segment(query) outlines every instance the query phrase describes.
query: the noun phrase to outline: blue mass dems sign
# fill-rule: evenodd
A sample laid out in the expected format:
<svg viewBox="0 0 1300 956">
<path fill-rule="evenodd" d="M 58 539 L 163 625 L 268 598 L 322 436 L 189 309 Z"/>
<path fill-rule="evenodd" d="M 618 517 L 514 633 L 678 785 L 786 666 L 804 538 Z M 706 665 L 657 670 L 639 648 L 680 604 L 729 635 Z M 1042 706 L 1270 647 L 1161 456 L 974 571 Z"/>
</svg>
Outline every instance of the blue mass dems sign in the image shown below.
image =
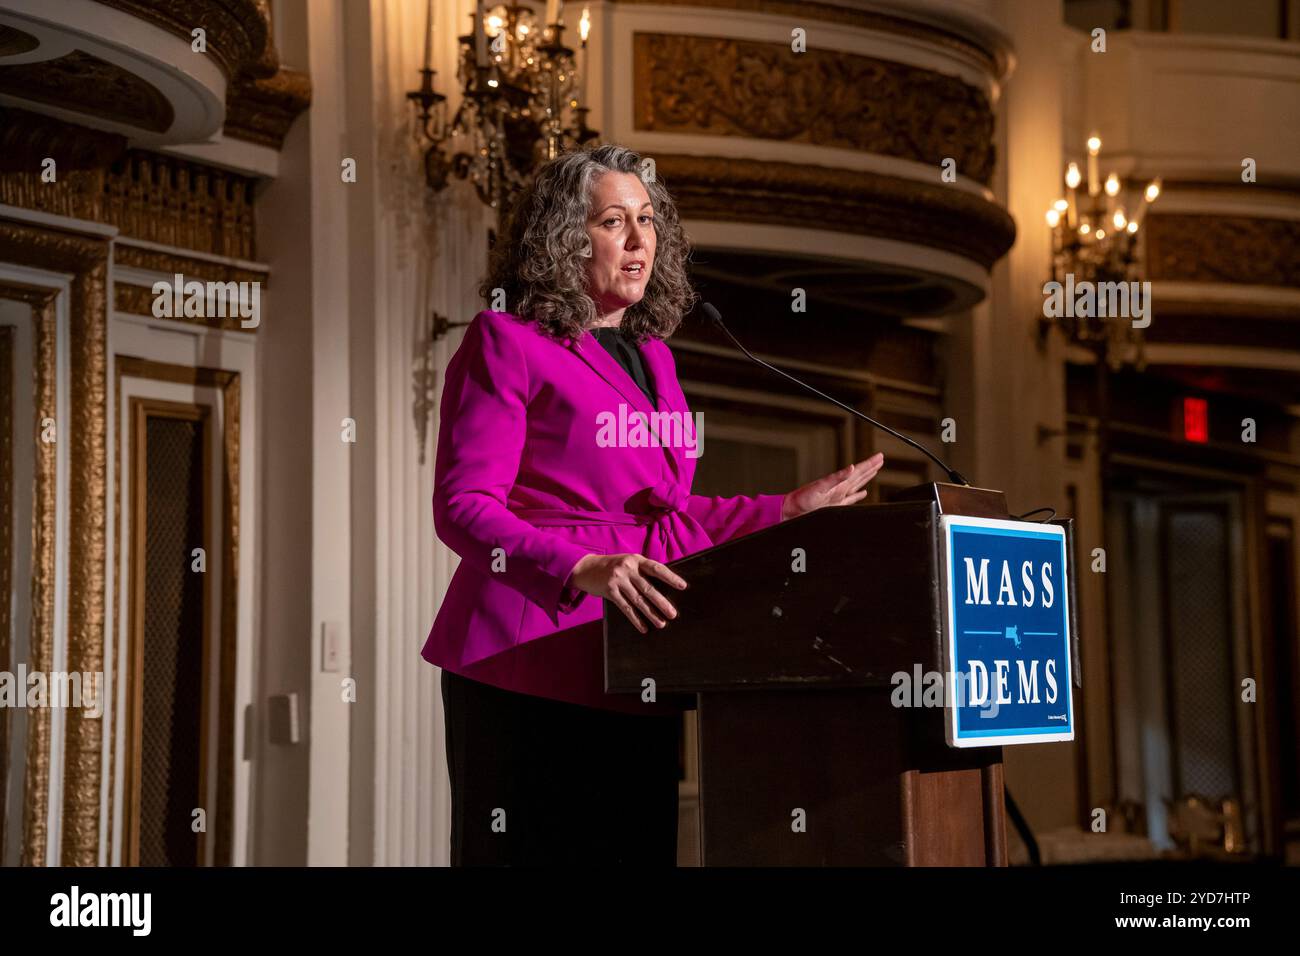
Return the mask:
<svg viewBox="0 0 1300 956">
<path fill-rule="evenodd" d="M 947 741 L 951 747 L 973 747 L 1073 740 L 1067 564 L 1064 529 L 1055 525 L 961 516 L 941 516 L 940 523 L 943 581 Z"/>
</svg>

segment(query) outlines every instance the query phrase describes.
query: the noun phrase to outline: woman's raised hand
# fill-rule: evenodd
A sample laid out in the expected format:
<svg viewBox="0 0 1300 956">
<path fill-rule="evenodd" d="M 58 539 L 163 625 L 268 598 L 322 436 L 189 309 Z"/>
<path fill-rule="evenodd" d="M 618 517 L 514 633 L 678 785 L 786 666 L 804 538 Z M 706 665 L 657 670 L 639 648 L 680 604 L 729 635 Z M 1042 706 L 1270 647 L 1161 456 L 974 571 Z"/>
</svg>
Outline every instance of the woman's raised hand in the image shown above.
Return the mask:
<svg viewBox="0 0 1300 956">
<path fill-rule="evenodd" d="M 653 576 L 681 590 L 688 586 L 684 580 L 663 564 L 639 554 L 626 553 L 609 555 L 589 554 L 578 561 L 571 572 L 568 583 L 575 588 L 608 600 L 615 604 L 642 633 L 647 633 L 647 629 L 637 615 L 637 609 L 658 628 L 665 627 L 664 617 L 671 619 L 677 616 L 677 610 L 652 584 L 648 577 Z"/>
<path fill-rule="evenodd" d="M 877 453 L 870 458 L 814 481 L 787 494 L 782 505 L 781 520 L 787 520 L 823 507 L 852 505 L 861 500 L 868 494 L 866 486 L 882 467 L 884 458 L 883 453 Z"/>
</svg>

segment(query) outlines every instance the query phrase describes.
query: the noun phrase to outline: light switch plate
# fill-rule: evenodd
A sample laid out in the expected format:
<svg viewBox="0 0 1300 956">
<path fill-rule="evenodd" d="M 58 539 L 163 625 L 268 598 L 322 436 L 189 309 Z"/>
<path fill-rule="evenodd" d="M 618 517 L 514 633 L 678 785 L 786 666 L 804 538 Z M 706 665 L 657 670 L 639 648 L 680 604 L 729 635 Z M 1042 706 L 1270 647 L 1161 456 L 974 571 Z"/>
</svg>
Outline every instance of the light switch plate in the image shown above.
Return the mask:
<svg viewBox="0 0 1300 956">
<path fill-rule="evenodd" d="M 322 672 L 335 673 L 340 670 L 341 645 L 342 637 L 340 624 L 336 621 L 324 621 L 322 625 L 321 668 Z"/>
</svg>

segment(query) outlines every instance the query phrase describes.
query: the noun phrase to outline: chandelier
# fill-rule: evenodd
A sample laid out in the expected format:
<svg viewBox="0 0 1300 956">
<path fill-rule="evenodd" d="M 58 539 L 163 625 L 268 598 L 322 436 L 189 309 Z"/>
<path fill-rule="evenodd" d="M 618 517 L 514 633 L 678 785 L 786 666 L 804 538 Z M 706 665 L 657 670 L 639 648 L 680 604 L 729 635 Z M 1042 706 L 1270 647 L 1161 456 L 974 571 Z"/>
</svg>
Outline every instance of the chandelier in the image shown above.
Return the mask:
<svg viewBox="0 0 1300 956">
<path fill-rule="evenodd" d="M 1138 281 L 1141 274 L 1139 232 L 1148 207 L 1161 193 L 1160 179 L 1155 179 L 1140 188 L 1124 183 L 1116 173 L 1110 172 L 1103 183 L 1099 176 L 1101 141 L 1095 134 L 1087 140 L 1086 191 L 1080 190 L 1084 177 L 1077 163 L 1069 162 L 1065 175 L 1066 196 L 1057 200 L 1045 215 L 1052 234 L 1052 280 L 1070 288 L 1082 282 L 1100 284 Z M 1080 315 L 1070 309 L 1066 315 L 1041 319 L 1043 336 L 1055 324 L 1069 340 L 1096 353 L 1099 359 L 1118 371 L 1131 352 L 1139 371 L 1145 364 L 1143 332 L 1124 316 Z"/>
<path fill-rule="evenodd" d="M 523 3 L 488 5 L 482 0 L 476 2 L 471 32 L 459 37 L 457 80 L 462 102 L 450 122 L 446 119 L 447 97 L 435 90 L 431 57 L 434 28 L 433 0 L 429 0 L 424 60 L 420 89 L 406 93 L 418 112 L 418 137 L 429 144 L 424 157 L 426 180 L 435 193 L 445 189 L 452 174 L 473 184 L 481 201 L 499 211 L 507 209 L 538 166 L 575 146 L 580 146 L 599 135 L 587 126 L 587 45 L 591 20 L 585 7 L 579 19 L 579 56 L 565 41 L 564 0 L 546 0 L 545 19 L 539 21 L 532 5 Z"/>
</svg>

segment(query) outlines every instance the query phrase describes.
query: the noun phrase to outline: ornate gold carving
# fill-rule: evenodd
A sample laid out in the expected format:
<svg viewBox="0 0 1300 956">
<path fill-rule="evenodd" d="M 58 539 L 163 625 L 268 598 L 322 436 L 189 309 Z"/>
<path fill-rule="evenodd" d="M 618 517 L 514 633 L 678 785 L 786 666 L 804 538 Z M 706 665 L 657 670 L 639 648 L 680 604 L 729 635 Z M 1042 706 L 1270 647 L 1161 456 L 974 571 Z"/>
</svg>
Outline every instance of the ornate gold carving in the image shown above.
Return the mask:
<svg viewBox="0 0 1300 956">
<path fill-rule="evenodd" d="M 220 696 L 219 717 L 220 724 L 217 779 L 219 796 L 216 818 L 216 865 L 230 865 L 232 858 L 234 783 L 235 676 L 237 636 L 240 499 L 240 465 L 241 381 L 239 373 L 229 370 L 175 365 L 136 357 L 115 356 L 115 396 L 120 408 L 122 377 L 143 378 L 216 388 L 221 391 L 223 411 L 223 505 L 222 514 L 223 548 L 221 594 Z M 118 491 L 114 505 L 115 519 L 120 527 L 122 490 L 121 479 L 121 421 L 114 423 L 116 487 Z M 120 577 L 115 571 L 114 586 L 119 608 L 124 606 Z M 115 542 L 119 553 L 115 560 L 115 570 L 120 565 L 120 534 Z M 115 765 L 111 775 L 119 773 Z"/>
<path fill-rule="evenodd" d="M 0 203 L 117 226 L 124 236 L 232 258 L 254 259 L 254 179 L 179 158 L 132 150 L 119 162 L 106 169 L 60 171 L 57 183 L 41 183 L 38 160 L 25 167 L 30 171 L 0 174 Z M 16 134 L 0 126 L 0 147 Z M 71 126 L 69 136 L 90 132 Z M 42 143 L 41 134 L 29 134 L 33 144 Z"/>
<path fill-rule="evenodd" d="M 1144 223 L 1148 276 L 1151 280 L 1219 282 L 1292 287 L 1300 286 L 1300 221 L 1283 219 L 1191 214 L 1158 214 L 1153 210 Z"/>
<path fill-rule="evenodd" d="M 53 661 L 54 595 L 55 589 L 57 462 L 55 444 L 42 441 L 36 445 L 33 502 L 32 624 L 29 657 L 32 669 L 49 673 Z M 47 865 L 49 766 L 51 743 L 49 708 L 38 708 L 28 712 L 26 765 L 24 779 L 24 832 L 22 854 L 23 866 Z M 36 369 L 34 403 L 37 418 L 32 427 L 42 429 L 41 418 L 53 417 L 57 404 L 57 326 L 54 297 L 50 298 L 33 313 L 33 346 Z"/>
<path fill-rule="evenodd" d="M 192 279 L 204 282 L 258 282 L 264 290 L 268 283 L 268 272 L 254 270 L 121 243 L 114 245 L 114 265 L 127 266 L 160 273 L 168 277 L 180 273 L 187 281 Z M 154 299 L 153 288 L 119 281 L 114 282 L 114 310 L 135 315 L 152 316 Z M 256 327 L 246 330 L 237 316 L 217 317 L 189 317 L 181 315 L 171 317 L 176 321 L 180 321 L 212 328 L 236 331 L 256 332 Z"/>
<path fill-rule="evenodd" d="M 53 416 L 56 402 L 56 294 L 53 290 L 0 281 L 0 297 L 23 302 L 32 308 L 33 348 L 33 402 L 34 480 L 31 521 L 33 540 L 31 563 L 32 612 L 28 661 L 30 669 L 48 672 L 51 663 L 54 613 L 56 445 L 38 440 L 44 416 Z M 48 708 L 27 709 L 27 752 L 24 770 L 24 830 L 21 860 L 24 865 L 42 865 L 45 859 L 48 805 L 49 733 L 50 714 Z M 0 650 L 0 665 L 14 669 L 7 650 Z M 6 738 L 8 734 L 8 715 L 0 714 Z M 0 753 L 8 754 L 7 741 L 0 749 Z M 12 559 L 5 557 L 6 567 Z"/>
<path fill-rule="evenodd" d="M 70 406 L 67 433 L 57 435 L 68 457 L 70 476 L 68 574 L 68 638 L 67 671 L 103 672 L 106 490 L 106 417 L 107 241 L 0 218 L 0 260 L 73 274 L 70 293 Z M 64 751 L 62 853 L 59 861 L 46 861 L 44 835 L 49 751 L 48 726 L 42 729 L 38 710 L 29 744 L 24 862 L 92 866 L 97 864 L 102 720 L 88 719 L 81 709 L 69 708 Z M 51 615 L 40 622 L 41 631 L 33 631 L 33 667 L 49 670 L 49 637 L 53 619 Z M 54 346 L 43 338 L 36 343 L 44 363 L 44 350 Z M 40 408 L 54 408 L 53 397 L 42 396 Z"/>
<path fill-rule="evenodd" d="M 254 179 L 188 161 L 134 150 L 124 162 L 113 167 L 104 190 L 103 220 L 118 226 L 124 236 L 236 258 L 252 259 L 254 252 Z"/>
<path fill-rule="evenodd" d="M 29 52 L 40 45 L 39 40 L 34 36 L 11 26 L 0 24 L 0 57 L 7 57 Z"/>
<path fill-rule="evenodd" d="M 69 550 L 69 670 L 84 673 L 104 672 L 104 571 L 107 507 L 106 468 L 106 361 L 107 268 L 106 257 L 90 270 L 77 275 L 72 287 L 72 315 L 87 318 L 70 322 L 71 367 L 70 392 L 75 398 L 70 414 L 72 475 L 69 498 L 70 533 Z M 82 709 L 68 710 L 64 760 L 64 794 L 61 865 L 95 866 L 97 862 L 103 719 L 90 719 Z"/>
<path fill-rule="evenodd" d="M 242 78 L 233 85 L 227 96 L 227 110 L 224 133 L 231 137 L 264 145 L 278 150 L 282 147 L 284 138 L 296 117 L 309 107 L 311 100 L 311 86 L 309 74 L 295 70 L 281 69 L 272 77 L 265 79 Z"/>
<path fill-rule="evenodd" d="M 875 236 L 923 245 L 965 256 L 988 268 L 1008 250 L 1015 237 L 1015 223 L 1004 209 L 975 195 L 942 186 L 864 172 L 780 162 L 653 153 L 657 171 L 673 195 L 684 217 L 805 227 Z"/>
<path fill-rule="evenodd" d="M 180 273 L 206 281 L 227 282 L 260 282 L 266 286 L 268 275 L 266 270 L 245 268 L 160 250 L 149 249 L 127 243 L 118 242 L 114 247 L 113 264 L 168 274 Z"/>
<path fill-rule="evenodd" d="M 154 133 L 166 132 L 174 122 L 174 110 L 169 100 L 153 85 L 119 66 L 79 50 L 75 50 L 59 58 L 9 66 L 0 65 L 0 92 L 77 113 L 104 118 Z"/>
<path fill-rule="evenodd" d="M 636 128 L 660 132 L 751 137 L 870 152 L 938 166 L 946 158 L 955 158 L 958 172 L 987 186 L 994 166 L 994 114 L 983 92 L 952 76 L 866 56 L 816 49 L 796 56 L 783 44 L 690 35 L 636 33 L 633 37 L 634 65 L 634 120 Z"/>
<path fill-rule="evenodd" d="M 153 316 L 152 310 L 155 297 L 150 287 L 130 285 L 118 281 L 114 283 L 114 310 L 118 312 L 143 316 Z M 257 327 L 245 329 L 238 317 L 192 317 L 181 315 L 169 316 L 170 321 L 177 321 L 215 329 L 256 333 Z M 199 276 L 185 273 L 187 280 L 192 277 L 204 281 L 209 281 Z"/>
<path fill-rule="evenodd" d="M 839 4 L 806 0 L 609 0 L 620 5 L 648 4 L 694 8 L 703 12 L 713 10 L 732 10 L 757 13 L 795 19 L 797 23 L 813 21 L 902 36 L 940 46 L 977 63 L 993 76 L 1001 76 L 1007 71 L 1008 64 L 1005 52 L 982 44 L 938 26 L 877 12 Z"/>
<path fill-rule="evenodd" d="M 190 42 L 194 28 L 201 28 L 205 31 L 207 49 L 230 80 L 245 71 L 258 75 L 267 75 L 268 61 L 278 60 L 270 46 L 270 14 L 265 0 L 96 0 L 104 5 L 121 10 Z"/>
</svg>

